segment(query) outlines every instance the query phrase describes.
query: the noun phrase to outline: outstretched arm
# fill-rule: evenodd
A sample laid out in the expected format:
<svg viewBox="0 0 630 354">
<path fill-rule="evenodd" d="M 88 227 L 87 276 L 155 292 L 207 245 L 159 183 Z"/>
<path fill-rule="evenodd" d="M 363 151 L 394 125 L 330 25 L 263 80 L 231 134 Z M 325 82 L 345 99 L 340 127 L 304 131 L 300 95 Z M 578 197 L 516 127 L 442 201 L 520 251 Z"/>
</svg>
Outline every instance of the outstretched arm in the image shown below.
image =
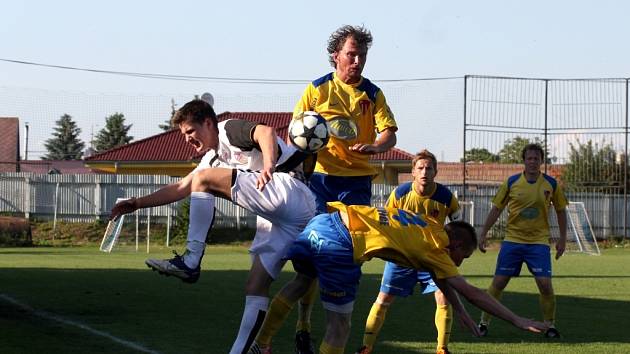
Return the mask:
<svg viewBox="0 0 630 354">
<path fill-rule="evenodd" d="M 131 198 L 115 204 L 111 211 L 110 219 L 115 219 L 124 214 L 130 213 L 141 208 L 152 207 L 171 203 L 182 199 L 189 195 L 190 195 L 192 178 L 193 174 L 191 173 L 179 181 L 165 186 L 150 194 L 137 198 Z"/>
<path fill-rule="evenodd" d="M 446 279 L 447 284 L 474 305 L 480 309 L 494 316 L 502 319 L 513 324 L 515 327 L 533 332 L 538 333 L 549 328 L 544 323 L 521 317 L 517 315 L 489 295 L 484 291 L 471 285 L 461 276 L 457 276 Z"/>
<path fill-rule="evenodd" d="M 487 234 L 489 230 L 494 224 L 500 215 L 502 210 L 498 209 L 495 205 L 493 205 L 487 217 L 482 230 L 479 236 L 478 243 L 478 247 L 481 252 L 486 253 L 486 240 Z"/>
</svg>

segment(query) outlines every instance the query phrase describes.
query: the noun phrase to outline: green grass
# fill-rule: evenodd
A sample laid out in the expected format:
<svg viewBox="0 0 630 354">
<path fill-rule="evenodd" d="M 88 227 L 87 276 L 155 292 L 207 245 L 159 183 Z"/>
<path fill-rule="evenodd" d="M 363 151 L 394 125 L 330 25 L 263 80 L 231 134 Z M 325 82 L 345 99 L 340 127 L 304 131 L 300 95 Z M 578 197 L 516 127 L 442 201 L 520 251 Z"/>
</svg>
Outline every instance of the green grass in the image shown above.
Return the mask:
<svg viewBox="0 0 630 354">
<path fill-rule="evenodd" d="M 94 246 L 67 248 L 0 248 L 0 353 L 135 353 L 140 352 L 72 324 L 80 324 L 160 353 L 224 353 L 228 351 L 238 329 L 243 303 L 243 288 L 249 264 L 249 257 L 245 247 L 209 246 L 204 259 L 202 276 L 198 284 L 188 285 L 174 279 L 159 276 L 143 265 L 146 256 L 163 258 L 170 257 L 170 250 L 153 246 L 151 255 L 127 247 L 117 249 L 111 254 L 103 254 Z M 502 321 L 493 321 L 487 338 L 474 338 L 455 323 L 450 348 L 454 353 L 561 353 L 630 352 L 630 274 L 630 249 L 606 249 L 601 257 L 570 254 L 554 262 L 554 285 L 558 298 L 558 326 L 564 338 L 556 341 L 545 340 L 542 336 L 520 331 Z M 434 353 L 435 330 L 433 325 L 434 305 L 432 297 L 416 295 L 406 299 L 398 299 L 390 310 L 376 348 L 377 353 Z M 353 326 L 347 353 L 360 345 L 365 318 L 378 291 L 383 262 L 375 260 L 366 263 L 353 318 Z M 523 316 L 539 318 L 537 291 L 533 280 L 524 269 L 524 277 L 512 279 L 504 296 L 504 303 Z M 462 266 L 462 272 L 473 285 L 485 288 L 490 283 L 497 252 L 475 255 Z M 274 340 L 274 354 L 291 353 L 295 312 Z M 321 340 L 325 317 L 319 303 L 313 315 L 313 335 Z M 292 276 L 290 264 L 273 287 L 273 293 Z M 470 313 L 477 319 L 479 311 L 467 304 Z M 53 315 L 67 322 L 50 320 Z"/>
</svg>

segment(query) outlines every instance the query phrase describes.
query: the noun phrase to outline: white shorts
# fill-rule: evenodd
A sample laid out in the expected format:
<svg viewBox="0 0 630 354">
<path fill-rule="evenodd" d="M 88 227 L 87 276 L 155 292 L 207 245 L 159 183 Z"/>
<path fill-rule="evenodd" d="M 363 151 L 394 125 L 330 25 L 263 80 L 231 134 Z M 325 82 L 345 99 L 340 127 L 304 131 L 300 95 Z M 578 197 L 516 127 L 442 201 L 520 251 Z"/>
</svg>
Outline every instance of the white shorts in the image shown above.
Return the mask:
<svg viewBox="0 0 630 354">
<path fill-rule="evenodd" d="M 306 225 L 315 215 L 316 206 L 315 197 L 305 184 L 285 173 L 274 173 L 271 181 L 267 183 L 262 191 L 256 189 L 256 184 L 258 173 L 237 170 L 237 176 L 231 191 L 231 197 L 233 202 L 257 215 L 257 231 L 250 249 L 250 253 L 259 257 L 267 273 L 274 279 L 278 276 L 285 262 L 285 257 L 289 248 Z"/>
</svg>

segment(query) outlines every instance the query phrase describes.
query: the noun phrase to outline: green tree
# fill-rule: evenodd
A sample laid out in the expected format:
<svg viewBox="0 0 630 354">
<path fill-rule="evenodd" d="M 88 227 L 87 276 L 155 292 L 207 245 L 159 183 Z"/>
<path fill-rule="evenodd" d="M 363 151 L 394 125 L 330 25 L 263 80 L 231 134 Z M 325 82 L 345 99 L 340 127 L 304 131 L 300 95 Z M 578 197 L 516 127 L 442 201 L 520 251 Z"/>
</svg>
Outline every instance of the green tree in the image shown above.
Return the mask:
<svg viewBox="0 0 630 354">
<path fill-rule="evenodd" d="M 516 138 L 506 140 L 503 147 L 498 154 L 501 163 L 523 163 L 522 154 L 522 149 L 527 145 L 533 143 L 540 145 L 546 153 L 546 163 L 549 164 L 556 160 L 556 158 L 549 156 L 548 151 L 544 143 L 540 138 L 536 137 L 532 140 L 518 136 L 514 137 Z"/>
<path fill-rule="evenodd" d="M 121 113 L 116 113 L 106 118 L 106 123 L 104 128 L 99 131 L 94 141 L 94 147 L 97 152 L 101 152 L 107 150 L 129 143 L 134 138 L 128 135 L 128 132 L 132 125 L 125 125 L 125 116 Z"/>
<path fill-rule="evenodd" d="M 578 139 L 576 144 L 569 143 L 568 163 L 565 166 L 561 178 L 567 188 L 587 188 L 602 192 L 610 192 L 611 188 L 623 186 L 624 176 L 625 158 L 617 159 L 617 153 L 614 148 L 612 143 L 607 143 L 604 141 L 601 145 L 590 140 L 583 144 Z"/>
<path fill-rule="evenodd" d="M 175 114 L 177 110 L 174 108 L 177 106 L 174 99 L 171 99 L 171 114 L 170 118 L 165 121 L 161 124 L 159 124 L 159 128 L 163 130 L 164 131 L 168 131 L 172 129 L 173 129 L 173 127 L 171 121 L 172 118 Z"/>
<path fill-rule="evenodd" d="M 85 144 L 78 137 L 81 131 L 73 120 L 71 116 L 67 114 L 63 114 L 56 122 L 56 126 L 54 128 L 53 137 L 47 140 L 44 145 L 48 153 L 42 157 L 45 160 L 80 160 L 82 157 Z"/>
<path fill-rule="evenodd" d="M 490 152 L 490 151 L 485 148 L 473 148 L 466 151 L 465 156 L 465 160 L 471 162 L 499 162 L 499 156 Z M 464 162 L 463 157 L 459 162 Z"/>
</svg>

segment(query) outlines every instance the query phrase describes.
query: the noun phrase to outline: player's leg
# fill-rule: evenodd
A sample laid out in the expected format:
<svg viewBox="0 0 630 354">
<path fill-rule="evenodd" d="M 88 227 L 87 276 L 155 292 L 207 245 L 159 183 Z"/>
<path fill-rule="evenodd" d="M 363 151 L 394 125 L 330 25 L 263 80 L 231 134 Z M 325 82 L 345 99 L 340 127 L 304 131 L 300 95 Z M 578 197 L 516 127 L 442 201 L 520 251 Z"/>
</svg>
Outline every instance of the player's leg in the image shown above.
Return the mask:
<svg viewBox="0 0 630 354">
<path fill-rule="evenodd" d="M 491 284 L 487 290 L 487 293 L 498 301 L 501 300 L 503 292 L 510 280 L 514 276 L 519 276 L 523 261 L 524 261 L 523 250 L 524 245 L 507 241 L 503 241 L 498 255 L 494 277 Z M 482 337 L 487 334 L 491 316 L 487 313 L 482 311 L 479 327 Z"/>
<path fill-rule="evenodd" d="M 436 352 L 445 354 L 448 353 L 448 342 L 449 344 L 453 320 L 453 311 L 451 306 L 443 293 L 439 289 L 435 291 L 434 296 L 436 304 L 435 320 L 435 324 L 437 332 L 437 343 Z"/>
<path fill-rule="evenodd" d="M 326 314 L 327 321 L 325 335 L 319 349 L 319 354 L 343 354 L 350 332 L 351 312 L 347 313 L 342 313 L 327 309 Z"/>
<path fill-rule="evenodd" d="M 245 291 L 246 299 L 239 331 L 236 339 L 230 351 L 230 354 L 245 354 L 253 343 L 257 333 L 262 325 L 269 303 L 268 289 L 273 279 L 261 262 L 260 256 L 254 254 L 252 265 L 246 283 Z"/>
<path fill-rule="evenodd" d="M 373 304 L 371 308 L 366 322 L 363 340 L 363 347 L 357 351 L 370 353 L 376 342 L 376 340 L 385 321 L 387 313 L 396 296 L 401 296 L 406 297 L 412 294 L 416 281 L 417 271 L 413 269 L 399 266 L 391 262 L 386 262 L 384 268 L 380 290 L 376 300 Z"/>
<path fill-rule="evenodd" d="M 533 275 L 540 293 L 539 298 L 539 302 L 544 322 L 551 327 L 545 332 L 545 336 L 549 338 L 556 338 L 560 337 L 560 333 L 555 327 L 556 303 L 556 299 L 552 284 L 552 276 L 550 248 L 548 245 L 534 244 L 528 246 L 525 261 L 529 270 Z"/>
<path fill-rule="evenodd" d="M 186 250 L 183 255 L 177 255 L 173 258 L 164 260 L 154 259 L 149 259 L 145 261 L 148 266 L 162 274 L 175 276 L 188 283 L 195 283 L 200 277 L 200 264 L 204 253 L 207 234 L 213 223 L 215 207 L 215 194 L 229 200 L 229 192 L 233 179 L 233 170 L 221 168 L 211 168 L 200 171 L 193 176 L 191 188 L 189 223 L 187 238 Z"/>
</svg>

